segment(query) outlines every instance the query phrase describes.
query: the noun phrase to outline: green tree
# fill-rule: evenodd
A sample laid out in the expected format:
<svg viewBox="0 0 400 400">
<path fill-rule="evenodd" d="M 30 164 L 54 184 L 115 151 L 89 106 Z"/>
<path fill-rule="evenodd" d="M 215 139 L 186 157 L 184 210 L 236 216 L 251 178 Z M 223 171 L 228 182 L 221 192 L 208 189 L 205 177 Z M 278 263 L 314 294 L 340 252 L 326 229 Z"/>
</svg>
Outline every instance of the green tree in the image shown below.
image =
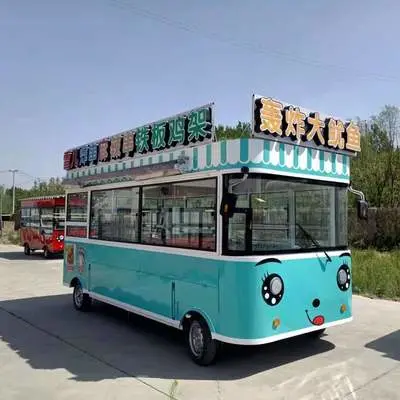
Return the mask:
<svg viewBox="0 0 400 400">
<path fill-rule="evenodd" d="M 400 110 L 398 107 L 390 105 L 385 105 L 382 111 L 376 116 L 372 117 L 372 121 L 379 127 L 381 131 L 386 133 L 387 141 L 386 149 L 383 152 L 386 165 L 385 176 L 387 181 L 386 196 L 386 205 L 390 207 L 394 207 L 399 205 L 398 198 L 399 198 L 399 194 L 397 190 L 400 169 L 399 158 L 400 131 Z"/>
<path fill-rule="evenodd" d="M 376 147 L 377 140 L 383 133 L 375 126 L 373 130 L 364 133 L 361 137 L 361 151 L 357 158 L 353 159 L 351 165 L 351 178 L 353 186 L 362 190 L 365 194 L 371 206 L 381 207 L 384 202 L 384 193 L 387 186 L 387 168 L 386 151 L 377 151 Z"/>
<path fill-rule="evenodd" d="M 2 214 L 10 214 L 12 210 L 12 196 L 10 196 L 10 193 L 3 187 L 5 186 L 0 186 L 0 196 L 1 210 Z"/>
<path fill-rule="evenodd" d="M 382 131 L 386 132 L 387 137 L 391 148 L 393 149 L 399 146 L 400 142 L 400 108 L 392 105 L 385 105 L 381 112 L 376 116 L 371 116 L 371 121 L 379 127 Z"/>
<path fill-rule="evenodd" d="M 365 124 L 361 124 L 362 132 L 361 152 L 358 157 L 352 160 L 352 180 L 354 185 L 360 188 L 364 191 L 371 206 L 384 207 L 396 207 L 400 206 L 400 152 L 398 146 L 400 142 L 400 110 L 398 107 L 386 105 L 378 115 L 370 118 L 369 122 Z"/>
<path fill-rule="evenodd" d="M 29 189 L 25 189 L 18 187 L 15 188 L 15 209 L 16 213 L 19 212 L 20 206 L 20 201 L 23 199 L 33 197 L 38 197 L 56 195 L 61 195 L 65 194 L 65 190 L 61 182 L 60 178 L 51 178 L 47 181 L 41 181 L 35 180 L 31 188 Z M 10 214 L 12 211 L 12 197 L 13 195 L 12 188 L 8 188 L 4 191 L 3 200 L 3 214 Z"/>
<path fill-rule="evenodd" d="M 235 139 L 243 137 L 250 137 L 251 133 L 251 124 L 246 122 L 239 121 L 235 127 L 219 125 L 216 128 L 215 132 L 217 140 L 222 140 Z"/>
</svg>

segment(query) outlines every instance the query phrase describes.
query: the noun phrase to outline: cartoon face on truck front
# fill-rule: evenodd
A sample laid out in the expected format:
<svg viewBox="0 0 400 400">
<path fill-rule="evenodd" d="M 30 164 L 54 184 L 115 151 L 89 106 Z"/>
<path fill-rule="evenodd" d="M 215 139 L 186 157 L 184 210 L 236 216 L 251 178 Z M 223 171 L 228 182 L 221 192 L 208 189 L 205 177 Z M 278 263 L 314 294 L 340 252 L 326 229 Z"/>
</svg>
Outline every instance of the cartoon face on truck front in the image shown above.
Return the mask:
<svg viewBox="0 0 400 400">
<path fill-rule="evenodd" d="M 309 261 L 299 260 L 299 263 L 305 266 L 283 265 L 280 261 L 276 260 L 267 266 L 267 272 L 263 275 L 261 285 L 261 295 L 266 305 L 272 309 L 277 308 L 281 305 L 297 319 L 299 319 L 299 312 L 304 316 L 300 318 L 304 327 L 310 325 L 319 326 L 323 325 L 330 320 L 342 317 L 347 308 L 343 301 L 343 296 L 351 287 L 351 271 L 349 266 L 344 260 L 340 260 L 339 264 L 331 261 L 329 267 L 324 269 L 318 267 L 318 260 Z M 283 277 L 285 271 L 292 270 L 297 267 L 303 271 L 298 271 L 299 279 L 290 278 L 290 290 L 285 284 Z M 308 276 L 301 277 L 303 274 Z"/>
</svg>

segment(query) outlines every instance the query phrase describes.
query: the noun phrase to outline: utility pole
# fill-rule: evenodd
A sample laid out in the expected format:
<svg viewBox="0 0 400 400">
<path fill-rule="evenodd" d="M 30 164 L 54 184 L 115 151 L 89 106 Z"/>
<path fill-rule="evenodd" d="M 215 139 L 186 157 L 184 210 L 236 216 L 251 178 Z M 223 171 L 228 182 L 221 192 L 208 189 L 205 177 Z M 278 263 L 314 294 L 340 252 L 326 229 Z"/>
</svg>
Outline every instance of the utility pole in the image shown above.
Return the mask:
<svg viewBox="0 0 400 400">
<path fill-rule="evenodd" d="M 17 169 L 9 169 L 9 173 L 10 171 L 13 175 L 12 184 L 12 190 L 13 192 L 12 197 L 13 195 L 12 202 L 12 215 L 14 215 L 15 211 L 15 173 L 20 171 Z"/>
<path fill-rule="evenodd" d="M 3 185 L 0 185 L 0 236 L 2 236 L 3 230 L 3 218 L 2 220 L 3 212 L 3 197 L 4 189 Z"/>
</svg>

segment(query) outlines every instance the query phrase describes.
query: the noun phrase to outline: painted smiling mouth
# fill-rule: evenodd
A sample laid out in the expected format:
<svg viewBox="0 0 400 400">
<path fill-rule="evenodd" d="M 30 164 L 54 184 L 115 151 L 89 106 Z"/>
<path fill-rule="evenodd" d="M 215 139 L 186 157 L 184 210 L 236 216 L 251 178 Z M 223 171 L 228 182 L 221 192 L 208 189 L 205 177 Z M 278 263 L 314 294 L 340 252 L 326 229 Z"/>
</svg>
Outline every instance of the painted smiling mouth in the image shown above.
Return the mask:
<svg viewBox="0 0 400 400">
<path fill-rule="evenodd" d="M 308 310 L 305 310 L 307 317 L 310 323 L 317 326 L 323 325 L 325 321 L 324 317 L 322 315 L 318 315 L 311 319 L 309 315 Z"/>
</svg>

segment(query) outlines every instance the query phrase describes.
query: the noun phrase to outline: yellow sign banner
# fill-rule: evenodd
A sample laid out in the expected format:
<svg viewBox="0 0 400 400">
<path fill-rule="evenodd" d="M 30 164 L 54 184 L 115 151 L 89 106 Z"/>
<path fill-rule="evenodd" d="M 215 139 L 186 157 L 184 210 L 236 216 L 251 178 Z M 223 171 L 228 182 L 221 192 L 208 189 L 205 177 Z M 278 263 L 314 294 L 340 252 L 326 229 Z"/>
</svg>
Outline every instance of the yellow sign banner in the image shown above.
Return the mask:
<svg viewBox="0 0 400 400">
<path fill-rule="evenodd" d="M 361 137 L 359 127 L 352 121 L 344 122 L 338 119 L 332 117 L 322 118 L 319 112 L 306 112 L 298 107 L 291 105 L 286 105 L 272 98 L 254 96 L 253 101 L 253 136 L 262 137 L 273 137 L 279 141 L 291 142 L 295 144 L 314 147 L 325 147 L 327 150 L 350 153 L 357 153 L 361 151 Z"/>
</svg>

